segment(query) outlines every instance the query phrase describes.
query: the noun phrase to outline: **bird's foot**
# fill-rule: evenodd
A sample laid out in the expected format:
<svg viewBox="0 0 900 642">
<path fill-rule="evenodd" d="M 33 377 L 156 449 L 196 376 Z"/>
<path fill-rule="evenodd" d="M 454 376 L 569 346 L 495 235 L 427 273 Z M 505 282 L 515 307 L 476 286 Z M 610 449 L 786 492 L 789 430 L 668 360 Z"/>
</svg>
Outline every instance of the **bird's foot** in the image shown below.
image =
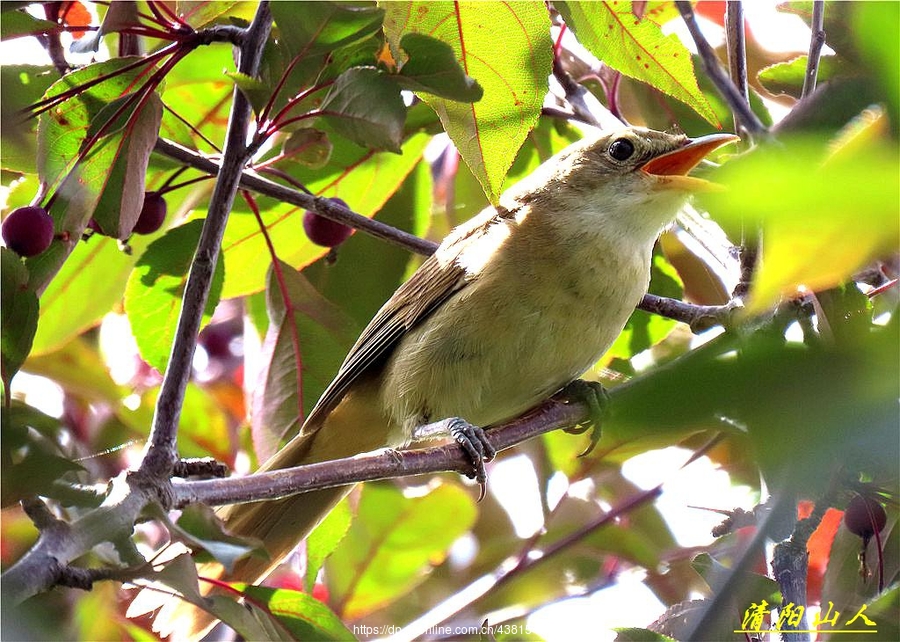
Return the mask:
<svg viewBox="0 0 900 642">
<path fill-rule="evenodd" d="M 584 457 L 592 451 L 601 437 L 601 423 L 607 413 L 609 404 L 609 395 L 605 388 L 598 382 L 577 379 L 566 386 L 560 394 L 569 400 L 583 402 L 589 407 L 589 415 L 588 419 L 564 430 L 571 434 L 582 434 L 591 429 L 589 446 L 578 457 Z"/>
<path fill-rule="evenodd" d="M 491 461 L 496 455 L 496 450 L 490 442 L 485 431 L 481 428 L 472 424 L 461 418 L 455 417 L 446 420 L 451 437 L 457 442 L 474 467 L 467 476 L 474 479 L 481 486 L 479 501 L 484 498 L 486 486 L 486 478 L 485 461 Z"/>
</svg>

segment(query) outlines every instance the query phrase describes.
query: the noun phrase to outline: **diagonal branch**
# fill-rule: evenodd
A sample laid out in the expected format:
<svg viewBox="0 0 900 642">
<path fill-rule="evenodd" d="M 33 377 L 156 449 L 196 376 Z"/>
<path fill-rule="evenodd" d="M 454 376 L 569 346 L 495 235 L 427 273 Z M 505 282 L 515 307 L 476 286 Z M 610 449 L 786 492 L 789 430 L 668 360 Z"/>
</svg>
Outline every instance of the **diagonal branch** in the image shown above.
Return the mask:
<svg viewBox="0 0 900 642">
<path fill-rule="evenodd" d="M 825 43 L 826 37 L 824 29 L 824 0 L 814 0 L 813 5 L 812 21 L 811 30 L 812 30 L 808 56 L 807 65 L 801 97 L 804 98 L 813 92 L 816 87 L 818 70 L 822 49 Z"/>
<path fill-rule="evenodd" d="M 161 387 L 148 444 L 139 471 L 157 480 L 168 479 L 177 460 L 177 429 L 186 387 L 190 377 L 197 336 L 219 252 L 225 227 L 239 183 L 243 167 L 249 159 L 246 138 L 252 108 L 245 95 L 235 86 L 234 97 L 223 159 L 187 282 L 175 337 L 167 369 Z M 268 2 L 261 2 L 240 49 L 239 71 L 249 76 L 256 75 L 272 21 Z"/>
<path fill-rule="evenodd" d="M 765 134 L 767 129 L 751 109 L 748 102 L 742 97 L 738 89 L 723 69 L 715 52 L 703 35 L 698 25 L 690 0 L 676 0 L 676 5 L 694 41 L 706 72 L 739 120 L 743 128 L 754 136 Z"/>
<path fill-rule="evenodd" d="M 341 206 L 326 198 L 317 197 L 301 190 L 290 188 L 260 176 L 250 171 L 243 171 L 240 177 L 240 187 L 316 212 L 322 216 L 360 230 L 414 252 L 425 255 L 433 253 L 437 246 L 434 242 L 422 239 L 412 234 L 358 214 L 348 208 Z M 217 174 L 221 165 L 210 158 L 164 139 L 158 139 L 155 148 L 156 152 L 202 171 L 212 174 Z"/>
</svg>

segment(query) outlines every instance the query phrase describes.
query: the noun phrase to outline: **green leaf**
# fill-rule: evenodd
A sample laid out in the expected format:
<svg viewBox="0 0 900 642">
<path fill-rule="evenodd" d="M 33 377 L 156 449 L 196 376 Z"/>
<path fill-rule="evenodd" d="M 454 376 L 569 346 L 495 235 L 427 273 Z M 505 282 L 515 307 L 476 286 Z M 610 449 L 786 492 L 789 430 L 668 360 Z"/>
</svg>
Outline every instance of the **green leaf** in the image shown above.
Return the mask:
<svg viewBox="0 0 900 642">
<path fill-rule="evenodd" d="M 291 436 L 297 432 L 306 414 L 333 378 L 356 334 L 355 329 L 340 309 L 321 296 L 309 283 L 303 275 L 285 263 L 279 262 L 286 290 L 282 291 L 274 269 L 270 268 L 267 289 L 267 306 L 269 313 L 269 326 L 262 348 L 261 360 L 263 364 L 250 400 L 252 421 L 251 428 L 256 455 L 261 462 L 274 454 L 284 437 Z M 284 299 L 286 293 L 294 319 L 288 315 Z M 298 382 L 298 359 L 302 366 L 302 373 Z"/>
<path fill-rule="evenodd" d="M 4 465 L 2 471 L 2 496 L 0 496 L 0 506 L 6 507 L 12 503 L 28 497 L 39 495 L 53 496 L 52 483 L 67 473 L 86 470 L 83 467 L 68 459 L 51 452 L 45 444 L 28 436 L 24 446 L 18 449 L 18 457 L 13 461 Z"/>
<path fill-rule="evenodd" d="M 397 83 L 390 77 L 373 68 L 353 68 L 340 75 L 325 97 L 320 108 L 323 117 L 335 131 L 361 146 L 370 148 L 385 149 L 399 153 L 403 137 L 403 128 L 406 111 Z"/>
<path fill-rule="evenodd" d="M 229 535 L 224 529 L 222 520 L 217 516 L 212 508 L 202 504 L 194 504 L 183 509 L 176 523 L 174 535 L 187 543 L 192 547 L 200 547 L 208 553 L 230 573 L 237 561 L 252 553 L 266 555 L 261 542 Z"/>
<path fill-rule="evenodd" d="M 539 118 L 552 66 L 552 46 L 548 11 L 541 3 L 423 2 L 385 3 L 385 32 L 398 59 L 402 36 L 411 33 L 423 33 L 449 44 L 465 73 L 476 80 L 483 89 L 485 95 L 477 103 L 467 104 L 427 95 L 422 97 L 438 114 L 444 127 L 491 202 L 497 203 L 505 176 L 523 142 Z"/>
<path fill-rule="evenodd" d="M 231 79 L 247 98 L 253 107 L 255 113 L 258 115 L 266 104 L 271 94 L 271 89 L 265 84 L 258 79 L 236 71 L 228 71 L 224 74 Z"/>
<path fill-rule="evenodd" d="M 15 11 L 4 11 L 2 21 L 0 21 L 0 37 L 3 41 L 25 36 L 38 35 L 50 32 L 56 29 L 57 25 L 50 21 L 36 18 L 32 16 L 23 10 L 17 10 Z"/>
<path fill-rule="evenodd" d="M 828 288 L 844 281 L 873 257 L 884 251 L 893 251 L 900 229 L 900 206 L 896 197 L 900 190 L 900 168 L 895 147 L 872 132 L 861 132 L 861 145 L 845 144 L 841 155 L 826 159 L 817 141 L 798 141 L 783 148 L 764 148 L 726 164 L 716 176 L 716 181 L 727 187 L 726 191 L 705 196 L 703 201 L 715 219 L 733 230 L 746 221 L 755 221 L 763 226 L 765 239 L 760 267 L 753 284 L 748 307 L 751 312 L 758 312 L 776 303 L 781 296 L 793 296 L 801 288 L 812 290 Z"/>
<path fill-rule="evenodd" d="M 370 217 L 375 215 L 391 195 L 395 193 L 418 162 L 430 137 L 423 133 L 412 135 L 404 144 L 402 156 L 365 150 L 339 137 L 333 138 L 334 149 L 326 168 L 313 170 L 294 163 L 284 168 L 316 195 L 342 198 L 356 212 Z M 259 259 L 270 254 L 255 217 L 235 211 L 229 219 L 222 247 L 228 276 L 222 294 L 223 299 L 246 295 L 263 289 L 269 261 Z M 301 268 L 322 257 L 329 250 L 311 242 L 302 231 L 302 209 L 289 204 L 259 199 L 263 221 L 279 258 L 294 267 Z"/>
<path fill-rule="evenodd" d="M 875 327 L 861 339 L 837 346 L 815 348 L 776 340 L 762 332 L 742 342 L 725 335 L 613 391 L 612 413 L 604 424 L 600 450 L 639 440 L 652 443 L 656 437 L 691 434 L 703 428 L 745 430 L 758 464 L 768 479 L 780 480 L 788 473 L 805 497 L 827 485 L 833 462 L 840 462 L 844 467 L 886 474 L 895 468 L 900 454 L 895 436 L 899 418 L 895 395 L 900 378 L 896 356 L 898 336 L 896 322 L 885 328 Z M 801 461 L 794 455 L 801 449 L 805 453 Z"/>
<path fill-rule="evenodd" d="M 133 239 L 130 255 L 122 251 L 115 240 L 95 234 L 89 241 L 77 243 L 69 258 L 41 296 L 41 314 L 33 349 L 35 355 L 44 354 L 57 349 L 85 330 L 95 325 L 121 297 L 134 264 L 148 242 L 143 237 Z"/>
<path fill-rule="evenodd" d="M 196 29 L 206 26 L 214 22 L 228 22 L 249 23 L 255 12 L 255 6 L 242 0 L 176 0 L 175 12 Z"/>
<path fill-rule="evenodd" d="M 54 70 L 50 67 L 27 65 L 4 64 L 0 69 L 0 92 L 4 97 L 0 105 L 0 117 L 6 125 L 0 133 L 0 167 L 18 172 L 37 173 L 37 143 L 33 130 L 37 124 L 35 120 L 24 120 L 20 111 L 39 100 L 56 78 Z"/>
<path fill-rule="evenodd" d="M 161 99 L 153 92 L 138 111 L 129 110 L 118 119 L 128 118 L 122 129 L 98 140 L 95 148 L 82 164 L 95 163 L 101 165 L 107 164 L 107 177 L 92 216 L 106 235 L 124 239 L 128 238 L 137 222 L 143 206 L 147 168 L 151 151 L 158 137 L 163 110 Z M 107 115 L 102 111 L 91 123 L 91 129 L 97 126 L 97 121 L 112 118 L 113 114 Z M 97 159 L 108 155 L 103 161 Z"/>
<path fill-rule="evenodd" d="M 187 276 L 200 236 L 203 220 L 196 220 L 170 230 L 164 235 L 150 244 L 135 266 L 128 280 L 125 292 L 125 309 L 142 357 L 160 372 L 165 372 L 181 308 Z M 203 316 L 204 323 L 209 320 L 218 302 L 224 277 L 224 264 L 220 255 L 215 269 L 208 299 Z"/>
<path fill-rule="evenodd" d="M 204 47 L 201 52 L 186 56 L 166 75 L 161 97 L 168 108 L 163 119 L 164 127 L 180 132 L 185 136 L 184 125 L 171 114 L 170 110 L 185 118 L 206 138 L 221 148 L 228 123 L 229 110 L 234 84 L 223 72 L 234 70 L 235 64 L 232 48 L 224 46 Z M 188 133 L 192 141 L 189 147 L 210 152 L 215 151 L 195 133 Z M 179 142 L 185 143 L 179 136 Z"/>
<path fill-rule="evenodd" d="M 444 559 L 451 544 L 471 527 L 476 517 L 475 502 L 466 491 L 454 484 L 442 484 L 420 497 L 405 497 L 399 488 L 385 484 L 368 484 L 363 487 L 356 517 L 344 539 L 326 563 L 328 581 L 332 603 L 342 605 L 338 611 L 343 618 L 352 620 L 376 609 L 407 593 L 423 580 L 430 569 Z"/>
<path fill-rule="evenodd" d="M 853 12 L 852 20 L 853 28 L 852 35 L 864 61 L 874 73 L 882 98 L 887 104 L 891 125 L 895 140 L 900 134 L 900 31 L 897 27 L 900 22 L 900 6 L 896 3 L 855 3 L 851 5 Z"/>
<path fill-rule="evenodd" d="M 808 61 L 808 56 L 804 55 L 787 62 L 782 62 L 771 65 L 760 70 L 757 77 L 761 85 L 772 94 L 786 94 L 799 99 L 801 97 Z M 817 78 L 818 82 L 824 82 L 831 79 L 847 70 L 848 66 L 842 63 L 841 59 L 831 56 L 825 56 L 820 59 Z"/>
<path fill-rule="evenodd" d="M 39 303 L 34 291 L 28 288 L 28 271 L 15 253 L 2 246 L 0 250 L 0 263 L 3 267 L 0 271 L 0 301 L 2 301 L 2 316 L 0 316 L 0 347 L 3 385 L 7 389 L 12 378 L 30 353 L 37 328 L 39 315 Z"/>
<path fill-rule="evenodd" d="M 282 155 L 311 169 L 321 169 L 327 164 L 332 154 L 333 146 L 328 136 L 325 132 L 310 128 L 302 128 L 293 132 L 285 141 L 282 147 Z"/>
<path fill-rule="evenodd" d="M 79 89 L 77 94 L 41 114 L 38 126 L 38 168 L 42 181 L 57 197 L 49 211 L 54 219 L 56 229 L 68 233 L 68 239 L 55 239 L 48 250 L 29 261 L 32 287 L 39 292 L 52 279 L 71 253 L 101 198 L 106 197 L 106 207 L 114 207 L 114 202 L 126 207 L 126 219 L 138 216 L 133 210 L 133 199 L 141 198 L 143 191 L 136 195 L 132 190 L 142 187 L 149 149 L 158 129 L 160 104 L 152 99 L 146 108 L 147 113 L 136 118 L 133 133 L 136 140 L 129 142 L 123 132 L 104 138 L 76 165 L 76 161 L 95 117 L 110 103 L 133 91 L 145 67 L 122 71 L 125 66 L 134 63 L 137 58 L 127 57 L 90 65 L 66 75 L 51 86 L 45 97 L 57 97 L 74 88 L 83 87 L 85 83 L 105 78 L 93 87 Z"/>
<path fill-rule="evenodd" d="M 426 35 L 414 32 L 403 35 L 400 40 L 400 46 L 410 58 L 402 65 L 399 75 L 393 76 L 401 86 L 412 91 L 428 93 L 440 98 L 465 102 L 475 102 L 482 98 L 483 90 L 477 81 L 466 75 L 456 58 L 452 47 L 446 43 Z"/>
<path fill-rule="evenodd" d="M 574 31 L 580 42 L 599 59 L 614 69 L 628 76 L 647 83 L 690 106 L 716 127 L 721 126 L 714 112 L 698 87 L 690 54 L 675 34 L 664 36 L 659 26 L 651 20 L 635 18 L 630 1 L 593 3 L 565 2 L 555 4 L 568 26 Z"/>
<path fill-rule="evenodd" d="M 336 614 L 324 604 L 306 593 L 288 589 L 281 589 L 235 584 L 234 586 L 245 593 L 254 603 L 264 605 L 292 635 L 295 640 L 351 640 L 356 638 Z"/>
<path fill-rule="evenodd" d="M 349 503 L 346 497 L 333 509 L 308 537 L 306 541 L 306 554 L 307 560 L 306 571 L 304 575 L 304 588 L 307 593 L 312 593 L 319 572 L 328 556 L 335 550 L 346 534 L 350 526 L 352 517 Z"/>
<path fill-rule="evenodd" d="M 134 85 L 145 68 L 141 67 L 122 72 L 123 68 L 138 60 L 132 56 L 89 65 L 68 74 L 53 84 L 47 92 L 45 98 L 53 98 L 102 78 L 106 78 L 88 89 L 79 89 L 77 93 L 58 106 L 44 112 L 39 116 L 38 137 L 39 148 L 38 165 L 42 179 L 52 188 L 71 170 L 85 140 L 92 121 L 107 105 L 133 91 Z M 92 172 L 88 176 L 95 177 L 101 174 Z"/>
<path fill-rule="evenodd" d="M 383 13 L 381 9 L 371 6 L 353 6 L 330 2 L 276 2 L 271 4 L 271 11 L 281 36 L 287 44 L 292 54 L 304 56 L 328 52 L 361 40 L 374 34 L 381 28 Z"/>
</svg>

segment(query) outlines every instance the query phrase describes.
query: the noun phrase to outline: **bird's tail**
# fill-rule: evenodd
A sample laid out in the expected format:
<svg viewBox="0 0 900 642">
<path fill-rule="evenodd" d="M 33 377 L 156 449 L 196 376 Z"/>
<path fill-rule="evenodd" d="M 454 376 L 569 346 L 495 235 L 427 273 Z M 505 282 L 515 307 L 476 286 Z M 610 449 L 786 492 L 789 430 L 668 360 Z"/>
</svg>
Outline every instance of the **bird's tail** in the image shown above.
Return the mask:
<svg viewBox="0 0 900 642">
<path fill-rule="evenodd" d="M 233 505 L 219 511 L 230 534 L 259 539 L 270 557 L 248 556 L 237 562 L 233 571 L 226 576 L 221 566 L 216 564 L 204 564 L 197 568 L 200 577 L 252 583 L 260 582 L 306 537 L 350 490 L 352 485 L 299 494 L 278 500 Z M 360 386 L 345 397 L 337 407 L 326 416 L 321 426 L 316 429 L 307 425 L 300 434 L 260 467 L 260 472 L 342 458 L 392 445 L 388 440 L 390 427 L 381 412 L 374 386 Z M 154 629 L 162 638 L 172 634 L 174 640 L 199 638 L 216 622 L 214 617 L 185 601 L 173 599 L 163 607 L 154 620 Z M 206 592 L 205 582 L 201 581 L 201 589 Z"/>
</svg>

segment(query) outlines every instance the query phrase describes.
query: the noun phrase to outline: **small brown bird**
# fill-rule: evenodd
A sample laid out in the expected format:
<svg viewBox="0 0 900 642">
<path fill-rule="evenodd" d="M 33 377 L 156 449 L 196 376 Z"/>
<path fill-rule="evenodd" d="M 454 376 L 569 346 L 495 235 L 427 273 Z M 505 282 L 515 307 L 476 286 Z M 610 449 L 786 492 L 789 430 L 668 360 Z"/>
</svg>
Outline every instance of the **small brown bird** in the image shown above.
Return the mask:
<svg viewBox="0 0 900 642">
<path fill-rule="evenodd" d="M 576 379 L 596 362 L 614 341 L 648 287 L 652 249 L 660 231 L 672 221 L 691 191 L 709 184 L 686 174 L 711 151 L 738 138 L 726 133 L 694 139 L 645 129 L 629 128 L 584 139 L 559 153 L 501 196 L 500 202 L 452 231 L 435 252 L 389 299 L 365 329 L 297 435 L 260 468 L 270 470 L 350 456 L 380 448 L 407 446 L 424 426 L 442 421 L 477 461 L 493 452 L 481 429 L 515 418 Z M 350 489 L 338 488 L 307 493 L 280 500 L 231 506 L 221 512 L 231 533 L 262 539 L 271 559 L 249 557 L 239 562 L 231 578 L 252 583 L 261 580 L 304 538 Z M 199 631 L 210 623 L 208 616 L 188 626 L 173 613 L 164 611 L 155 622 L 161 633 Z M 200 613 L 186 604 L 176 611 Z"/>
</svg>

